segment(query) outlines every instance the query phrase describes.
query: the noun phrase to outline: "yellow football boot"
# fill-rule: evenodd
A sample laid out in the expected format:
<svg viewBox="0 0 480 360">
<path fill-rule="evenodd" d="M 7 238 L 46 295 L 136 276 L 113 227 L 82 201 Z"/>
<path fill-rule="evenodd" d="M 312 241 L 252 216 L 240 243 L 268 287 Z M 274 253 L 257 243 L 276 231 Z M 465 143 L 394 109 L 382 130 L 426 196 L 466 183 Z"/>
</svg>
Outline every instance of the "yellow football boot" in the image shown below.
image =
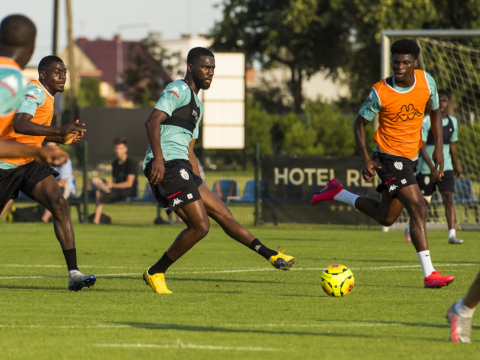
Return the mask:
<svg viewBox="0 0 480 360">
<path fill-rule="evenodd" d="M 165 280 L 164 273 L 157 273 L 153 275 L 149 275 L 148 272 L 148 268 L 143 275 L 143 278 L 147 285 L 149 285 L 155 293 L 160 294 L 172 294 L 172 292 L 167 288 Z"/>
<path fill-rule="evenodd" d="M 288 270 L 295 262 L 295 258 L 291 256 L 283 254 L 284 251 L 280 252 L 278 252 L 278 254 L 269 258 L 269 261 L 275 268 L 283 270 Z"/>
</svg>

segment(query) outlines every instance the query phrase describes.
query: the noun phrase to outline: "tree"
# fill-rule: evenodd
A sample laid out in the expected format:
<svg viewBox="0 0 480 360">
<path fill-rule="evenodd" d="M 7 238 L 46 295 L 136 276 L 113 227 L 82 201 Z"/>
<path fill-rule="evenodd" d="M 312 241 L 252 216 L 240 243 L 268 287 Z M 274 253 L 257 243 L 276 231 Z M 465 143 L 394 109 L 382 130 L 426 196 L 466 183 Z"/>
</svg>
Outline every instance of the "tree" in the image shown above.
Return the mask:
<svg viewBox="0 0 480 360">
<path fill-rule="evenodd" d="M 81 79 L 80 84 L 78 91 L 77 103 L 78 107 L 105 107 L 107 102 L 105 98 L 101 95 L 100 90 L 100 79 L 96 77 L 86 77 Z M 63 103 L 65 107 L 65 111 L 70 109 L 70 91 L 69 89 L 64 92 L 64 98 Z"/>
<path fill-rule="evenodd" d="M 352 96 L 351 100 L 358 106 L 367 97 L 372 84 L 380 80 L 380 52 L 381 30 L 386 29 L 474 29 L 480 27 L 480 0 L 313 0 L 224 0 L 222 4 L 223 8 L 223 19 L 216 24 L 211 34 L 213 38 L 215 50 L 244 51 L 250 64 L 257 62 L 267 69 L 277 62 L 285 64 L 290 68 L 292 76 L 290 87 L 294 99 L 295 111 L 300 112 L 303 104 L 302 89 L 302 81 L 322 69 L 328 70 L 332 76 L 337 75 L 340 67 L 346 73 Z"/>
<path fill-rule="evenodd" d="M 350 25 L 344 21 L 337 21 L 346 10 L 341 7 L 336 6 L 337 1 L 323 0 L 223 0 L 223 19 L 215 25 L 211 35 L 214 41 L 213 48 L 218 51 L 244 51 L 250 64 L 258 62 L 265 68 L 271 67 L 277 63 L 282 63 L 289 67 L 291 73 L 290 90 L 294 99 L 294 108 L 297 113 L 302 111 L 303 100 L 302 89 L 302 82 L 321 69 L 328 69 L 332 75 L 336 75 L 337 70 L 343 66 L 345 57 L 351 44 L 349 39 Z"/>
<path fill-rule="evenodd" d="M 100 90 L 100 79 L 96 77 L 86 77 L 81 79 L 78 97 L 78 107 L 106 107 L 106 99 L 101 95 Z"/>
<path fill-rule="evenodd" d="M 123 74 L 123 83 L 120 84 L 119 89 L 124 91 L 125 97 L 133 101 L 135 105 L 150 107 L 155 104 L 164 88 L 173 80 L 167 72 L 163 65 L 165 60 L 178 56 L 178 54 L 168 55 L 154 39 L 147 38 L 139 42 L 130 42 L 128 52 L 128 60 L 129 64 Z"/>
</svg>

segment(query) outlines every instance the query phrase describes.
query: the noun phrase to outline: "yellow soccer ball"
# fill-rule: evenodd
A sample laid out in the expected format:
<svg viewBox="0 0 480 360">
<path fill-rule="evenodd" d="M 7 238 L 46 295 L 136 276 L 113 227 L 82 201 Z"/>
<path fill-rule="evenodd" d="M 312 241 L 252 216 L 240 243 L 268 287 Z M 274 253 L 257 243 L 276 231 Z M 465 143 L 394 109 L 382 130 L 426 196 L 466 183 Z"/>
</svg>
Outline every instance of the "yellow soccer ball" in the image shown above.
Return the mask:
<svg viewBox="0 0 480 360">
<path fill-rule="evenodd" d="M 343 265 L 338 264 L 329 266 L 322 274 L 321 283 L 323 290 L 330 296 L 337 297 L 341 297 L 345 296 L 351 292 L 354 286 L 354 278 L 353 274 L 350 269 Z"/>
</svg>

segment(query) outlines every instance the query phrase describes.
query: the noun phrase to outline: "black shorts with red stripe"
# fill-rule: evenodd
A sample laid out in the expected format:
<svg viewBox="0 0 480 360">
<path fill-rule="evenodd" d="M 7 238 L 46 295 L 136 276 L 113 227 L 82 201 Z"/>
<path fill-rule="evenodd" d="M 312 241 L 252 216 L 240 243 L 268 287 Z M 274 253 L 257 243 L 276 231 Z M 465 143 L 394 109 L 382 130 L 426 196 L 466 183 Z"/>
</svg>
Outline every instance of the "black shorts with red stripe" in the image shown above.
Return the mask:
<svg viewBox="0 0 480 360">
<path fill-rule="evenodd" d="M 376 191 L 381 193 L 386 189 L 391 197 L 395 198 L 397 193 L 403 188 L 417 183 L 415 176 L 415 173 L 417 165 L 417 161 L 413 161 L 407 158 L 379 152 L 375 152 L 372 158 L 374 162 L 381 166 L 381 168 L 376 170 L 377 173 L 382 182 L 377 187 Z"/>
<path fill-rule="evenodd" d="M 188 204 L 201 199 L 198 188 L 203 182 L 201 178 L 195 174 L 189 161 L 183 160 L 172 160 L 165 162 L 165 171 L 162 181 L 156 185 L 150 183 L 153 195 L 159 204 L 165 209 L 168 214 Z M 152 159 L 145 168 L 144 173 L 147 178 L 151 175 Z"/>
</svg>

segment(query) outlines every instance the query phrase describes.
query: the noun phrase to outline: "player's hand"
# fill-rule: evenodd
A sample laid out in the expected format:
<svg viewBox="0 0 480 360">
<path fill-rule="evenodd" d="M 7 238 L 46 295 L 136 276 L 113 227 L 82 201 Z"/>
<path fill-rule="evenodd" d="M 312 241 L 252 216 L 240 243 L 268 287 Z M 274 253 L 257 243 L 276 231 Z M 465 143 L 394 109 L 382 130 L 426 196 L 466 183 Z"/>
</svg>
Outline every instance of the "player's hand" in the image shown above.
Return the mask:
<svg viewBox="0 0 480 360">
<path fill-rule="evenodd" d="M 375 177 L 376 173 L 376 169 L 380 169 L 381 167 L 372 160 L 368 158 L 364 163 L 362 171 L 362 175 L 365 181 L 370 181 Z"/>
<path fill-rule="evenodd" d="M 113 181 L 109 179 L 107 179 L 105 180 L 105 184 L 108 188 L 112 188 L 113 186 Z"/>
<path fill-rule="evenodd" d="M 155 185 L 160 183 L 162 180 L 164 175 L 165 169 L 164 163 L 163 159 L 155 158 L 153 159 L 151 173 L 149 179 L 149 181 Z"/>
<path fill-rule="evenodd" d="M 461 178 L 462 176 L 462 171 L 460 167 L 456 167 L 455 169 L 454 167 L 455 177 L 456 178 Z"/>
<path fill-rule="evenodd" d="M 432 155 L 432 159 L 434 163 L 435 167 L 435 169 L 437 169 L 439 174 L 438 175 L 440 181 L 443 176 L 444 176 L 444 159 L 443 150 L 444 149 L 435 147 L 434 151 Z"/>
<path fill-rule="evenodd" d="M 36 157 L 35 155 L 35 160 L 41 163 L 47 163 L 53 166 L 58 166 L 62 165 L 67 161 L 69 157 L 67 153 L 63 150 L 59 148 L 42 148 L 38 150 Z"/>
<path fill-rule="evenodd" d="M 64 138 L 64 144 L 69 144 L 73 142 L 78 143 L 83 137 L 84 132 L 86 131 L 84 128 L 85 124 L 84 123 L 80 123 L 78 119 L 77 119 L 75 123 L 66 125 L 67 126 L 62 127 L 61 136 L 65 137 Z"/>
<path fill-rule="evenodd" d="M 439 172 L 436 168 L 431 168 L 431 177 L 433 182 L 441 182 L 441 178 Z"/>
</svg>

